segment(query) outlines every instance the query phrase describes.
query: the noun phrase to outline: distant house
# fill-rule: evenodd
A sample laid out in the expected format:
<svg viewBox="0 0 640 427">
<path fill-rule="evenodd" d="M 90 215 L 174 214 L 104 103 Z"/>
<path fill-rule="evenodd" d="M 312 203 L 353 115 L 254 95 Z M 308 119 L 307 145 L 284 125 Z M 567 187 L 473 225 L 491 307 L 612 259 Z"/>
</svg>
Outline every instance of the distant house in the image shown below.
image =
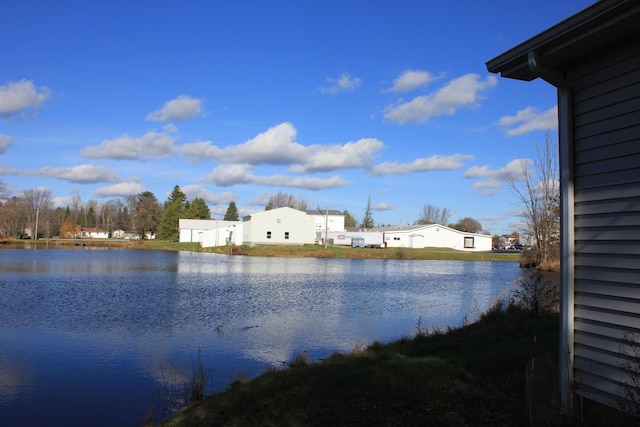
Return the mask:
<svg viewBox="0 0 640 427">
<path fill-rule="evenodd" d="M 109 232 L 105 230 L 95 227 L 79 227 L 79 225 L 76 229 L 76 237 L 80 238 L 101 239 L 109 239 Z"/>
<path fill-rule="evenodd" d="M 179 219 L 179 242 L 199 242 L 202 247 L 212 247 L 230 245 L 242 245 L 242 237 L 243 223 L 239 221 L 209 220 L 188 219 Z"/>
<path fill-rule="evenodd" d="M 252 246 L 256 245 L 277 244 L 285 244 L 296 245 L 311 244 L 315 243 L 316 235 L 315 224 L 315 218 L 306 214 L 306 212 L 288 207 L 283 207 L 275 209 L 262 211 L 243 217 L 243 244 Z"/>
<path fill-rule="evenodd" d="M 590 399 L 616 408 L 637 404 L 639 374 L 624 368 L 630 363 L 640 369 L 640 361 L 624 352 L 630 346 L 638 351 L 640 336 L 640 13 L 640 0 L 602 0 L 487 62 L 487 69 L 504 77 L 528 81 L 540 78 L 557 88 L 558 100 L 561 195 L 561 309 L 560 384 L 563 407 L 570 410 L 576 398 Z M 635 403 L 627 392 L 635 387 Z"/>
<path fill-rule="evenodd" d="M 140 235 L 136 233 L 126 232 L 124 230 L 118 229 L 120 230 L 114 230 L 111 236 L 115 239 L 134 240 L 138 240 L 140 239 Z"/>
</svg>

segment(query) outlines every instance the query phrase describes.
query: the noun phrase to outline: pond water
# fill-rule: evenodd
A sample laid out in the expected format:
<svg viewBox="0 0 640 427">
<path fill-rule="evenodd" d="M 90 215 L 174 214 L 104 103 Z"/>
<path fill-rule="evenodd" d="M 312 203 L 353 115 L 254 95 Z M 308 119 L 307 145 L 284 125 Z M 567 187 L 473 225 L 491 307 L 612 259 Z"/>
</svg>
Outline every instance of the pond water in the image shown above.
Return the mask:
<svg viewBox="0 0 640 427">
<path fill-rule="evenodd" d="M 186 252 L 84 249 L 0 249 L 0 418 L 2 425 L 90 426 L 139 426 L 150 407 L 158 418 L 165 404 L 167 384 L 174 384 L 179 372 L 192 370 L 199 357 L 210 374 L 210 391 L 227 388 L 234 378 L 255 376 L 269 367 L 281 368 L 304 350 L 311 360 L 320 360 L 335 351 L 350 352 L 355 346 L 366 346 L 375 340 L 386 342 L 414 334 L 418 325 L 424 328 L 459 326 L 465 318 L 469 320 L 508 290 L 522 272 L 517 263 L 505 262 L 263 258 Z"/>
</svg>

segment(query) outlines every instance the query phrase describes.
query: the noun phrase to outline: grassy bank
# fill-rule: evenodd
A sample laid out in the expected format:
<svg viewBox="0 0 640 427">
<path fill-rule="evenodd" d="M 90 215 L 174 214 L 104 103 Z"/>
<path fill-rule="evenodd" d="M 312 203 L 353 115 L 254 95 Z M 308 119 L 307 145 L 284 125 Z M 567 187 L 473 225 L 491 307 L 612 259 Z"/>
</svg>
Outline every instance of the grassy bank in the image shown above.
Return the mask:
<svg viewBox="0 0 640 427">
<path fill-rule="evenodd" d="M 356 350 L 348 355 L 336 354 L 325 360 L 308 364 L 299 356 L 295 367 L 280 371 L 270 371 L 252 380 L 238 383 L 224 392 L 211 396 L 184 409 L 165 422 L 163 426 L 171 427 L 227 425 L 232 426 L 416 425 L 427 426 L 480 425 L 525 426 L 527 409 L 532 408 L 533 426 L 560 423 L 556 401 L 558 332 L 558 317 L 552 314 L 535 315 L 512 306 L 508 307 L 495 306 L 476 323 L 443 331 L 427 331 L 417 328 L 415 336 L 387 344 L 375 343 L 365 350 Z M 529 399 L 525 398 L 525 367 L 536 357 L 536 371 Z"/>
<path fill-rule="evenodd" d="M 52 240 L 18 240 L 4 241 L 6 246 L 20 247 L 25 246 L 36 247 L 94 247 L 155 250 L 193 251 L 224 254 L 255 256 L 294 257 L 337 258 L 399 259 L 432 260 L 469 260 L 492 261 L 519 261 L 521 253 L 467 252 L 444 248 L 426 248 L 422 249 L 404 248 L 387 248 L 383 249 L 363 248 L 354 248 L 338 246 L 306 245 L 301 246 L 291 245 L 237 246 L 229 246 L 204 248 L 198 243 L 184 243 L 156 240 L 144 240 L 134 241 L 114 239 L 62 239 Z"/>
</svg>

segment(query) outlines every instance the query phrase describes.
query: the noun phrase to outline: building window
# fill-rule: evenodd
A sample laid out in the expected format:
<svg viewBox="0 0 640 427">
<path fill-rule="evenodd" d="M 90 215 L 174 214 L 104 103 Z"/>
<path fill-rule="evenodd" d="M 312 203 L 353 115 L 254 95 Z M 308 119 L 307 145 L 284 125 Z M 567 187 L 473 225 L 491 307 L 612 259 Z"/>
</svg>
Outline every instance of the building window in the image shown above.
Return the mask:
<svg viewBox="0 0 640 427">
<path fill-rule="evenodd" d="M 474 248 L 474 238 L 472 237 L 465 237 L 464 240 L 464 247 L 467 248 Z"/>
<path fill-rule="evenodd" d="M 285 232 L 284 235 L 285 240 L 288 240 L 289 238 L 289 232 Z"/>
<path fill-rule="evenodd" d="M 281 218 L 277 218 L 277 222 L 278 224 L 281 223 Z"/>
<path fill-rule="evenodd" d="M 267 239 L 271 239 L 271 231 L 267 231 Z"/>
</svg>

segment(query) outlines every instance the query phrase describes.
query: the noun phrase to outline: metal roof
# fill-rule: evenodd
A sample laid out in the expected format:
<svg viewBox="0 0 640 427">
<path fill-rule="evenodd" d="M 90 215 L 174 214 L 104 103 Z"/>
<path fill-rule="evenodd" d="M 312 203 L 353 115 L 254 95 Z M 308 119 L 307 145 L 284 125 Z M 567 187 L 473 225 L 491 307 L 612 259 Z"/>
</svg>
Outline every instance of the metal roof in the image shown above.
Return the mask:
<svg viewBox="0 0 640 427">
<path fill-rule="evenodd" d="M 531 81 L 539 76 L 529 68 L 528 58 L 530 52 L 535 52 L 548 69 L 560 70 L 573 63 L 606 48 L 610 48 L 612 44 L 620 43 L 631 37 L 640 37 L 640 0 L 600 0 L 589 7 L 485 63 L 489 72 L 500 73 L 502 77 Z"/>
</svg>

